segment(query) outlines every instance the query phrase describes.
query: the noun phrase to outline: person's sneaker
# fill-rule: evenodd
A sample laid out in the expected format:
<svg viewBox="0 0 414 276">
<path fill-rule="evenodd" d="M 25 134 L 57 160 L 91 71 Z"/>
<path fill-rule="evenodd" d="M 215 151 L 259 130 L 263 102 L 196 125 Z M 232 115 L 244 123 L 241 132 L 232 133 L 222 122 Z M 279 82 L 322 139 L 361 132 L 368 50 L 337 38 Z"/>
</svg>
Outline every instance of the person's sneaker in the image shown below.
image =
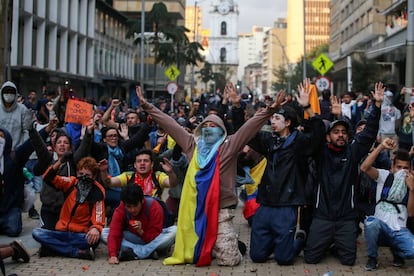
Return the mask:
<svg viewBox="0 0 414 276">
<path fill-rule="evenodd" d="M 404 266 L 405 262 L 404 259 L 399 256 L 395 254 L 394 255 L 393 261 L 392 265 L 395 267 L 400 267 Z"/>
<path fill-rule="evenodd" d="M 246 254 L 247 248 L 245 243 L 239 240 L 238 241 L 238 248 L 240 252 L 243 256 Z"/>
<path fill-rule="evenodd" d="M 153 260 L 158 260 L 159 258 L 158 252 L 156 250 L 154 251 L 153 251 L 149 257 Z"/>
<path fill-rule="evenodd" d="M 119 257 L 119 261 L 123 262 L 124 261 L 138 260 L 138 256 L 134 253 L 132 248 L 128 248 L 126 249 L 121 251 Z"/>
<path fill-rule="evenodd" d="M 55 256 L 56 255 L 54 251 L 51 249 L 47 247 L 43 246 L 42 245 L 39 249 L 38 253 L 39 257 L 39 258 L 51 256 Z"/>
<path fill-rule="evenodd" d="M 27 251 L 20 240 L 14 240 L 10 245 L 13 249 L 14 253 L 12 257 L 13 260 L 17 261 L 20 259 L 21 259 L 26 263 L 30 261 L 30 257 Z"/>
<path fill-rule="evenodd" d="M 87 249 L 79 250 L 77 256 L 80 259 L 93 260 L 95 259 L 95 255 L 94 251 L 92 247 L 90 247 Z"/>
<path fill-rule="evenodd" d="M 31 219 L 39 219 L 40 217 L 39 213 L 38 212 L 34 207 L 35 206 L 33 206 L 29 209 L 28 214 Z"/>
<path fill-rule="evenodd" d="M 171 245 L 163 249 L 158 249 L 156 250 L 159 257 L 170 257 L 172 255 L 173 249 L 173 245 Z"/>
<path fill-rule="evenodd" d="M 377 269 L 378 265 L 377 259 L 372 257 L 369 257 L 367 262 L 365 266 L 365 270 L 368 271 L 373 271 Z"/>
</svg>

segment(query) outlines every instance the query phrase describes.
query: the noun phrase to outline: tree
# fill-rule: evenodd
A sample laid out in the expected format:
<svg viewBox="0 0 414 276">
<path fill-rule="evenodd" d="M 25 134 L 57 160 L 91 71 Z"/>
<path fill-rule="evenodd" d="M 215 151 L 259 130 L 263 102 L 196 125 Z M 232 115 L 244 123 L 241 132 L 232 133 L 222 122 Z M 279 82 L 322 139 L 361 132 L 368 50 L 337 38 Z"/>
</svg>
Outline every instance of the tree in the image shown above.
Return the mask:
<svg viewBox="0 0 414 276">
<path fill-rule="evenodd" d="M 186 34 L 189 30 L 182 26 L 177 26 L 175 20 L 170 15 L 165 4 L 162 1 L 154 4 L 147 17 L 146 24 L 149 24 L 153 34 L 148 40 L 149 43 L 153 45 L 154 63 L 154 81 L 152 94 L 152 98 L 155 98 L 155 93 L 157 74 L 156 65 L 161 64 L 165 66 L 176 64 L 178 68 L 180 65 L 197 64 L 197 62 L 204 61 L 199 51 L 203 49 L 200 43 L 196 42 L 190 42 Z M 127 33 L 127 37 L 130 37 L 140 32 L 140 20 L 132 20 L 129 24 L 129 29 Z M 139 36 L 135 41 L 136 44 L 141 43 Z"/>
<path fill-rule="evenodd" d="M 201 76 L 200 75 L 202 82 L 206 83 L 205 84 L 205 90 L 207 90 L 207 83 L 211 80 L 212 80 L 214 76 L 213 73 L 212 66 L 209 62 L 205 62 L 203 67 L 199 72 Z"/>
<path fill-rule="evenodd" d="M 272 89 L 276 91 L 280 90 L 281 89 L 286 89 L 288 83 L 290 79 L 290 76 L 288 76 L 288 72 L 284 66 L 282 65 L 280 65 L 280 66 L 272 71 L 273 75 L 276 77 L 277 81 L 273 83 L 272 84 Z"/>
<path fill-rule="evenodd" d="M 377 82 L 380 77 L 381 77 L 381 73 L 380 66 L 374 62 L 366 58 L 365 55 L 361 55 L 359 59 L 353 59 L 352 64 L 352 82 L 353 90 L 358 91 L 367 91 L 368 88 L 372 86 L 373 83 Z"/>
</svg>

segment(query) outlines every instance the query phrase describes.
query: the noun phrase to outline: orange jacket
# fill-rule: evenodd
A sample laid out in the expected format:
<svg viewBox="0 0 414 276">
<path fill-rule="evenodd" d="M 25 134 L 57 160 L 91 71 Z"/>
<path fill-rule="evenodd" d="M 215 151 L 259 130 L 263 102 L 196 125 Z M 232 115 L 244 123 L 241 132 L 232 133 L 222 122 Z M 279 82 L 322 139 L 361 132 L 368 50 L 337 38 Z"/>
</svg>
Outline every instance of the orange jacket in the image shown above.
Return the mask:
<svg viewBox="0 0 414 276">
<path fill-rule="evenodd" d="M 76 202 L 77 186 L 78 179 L 72 176 L 70 177 L 55 176 L 51 182 L 52 185 L 61 190 L 67 194 L 60 213 L 60 218 L 56 225 L 55 229 L 59 231 L 67 231 L 81 233 L 87 233 L 92 228 L 96 228 L 100 233 L 105 225 L 105 208 L 104 204 L 105 192 L 104 188 L 96 181 L 85 201 L 86 202 L 80 204 Z M 45 175 L 52 173 L 51 166 L 45 173 Z"/>
</svg>

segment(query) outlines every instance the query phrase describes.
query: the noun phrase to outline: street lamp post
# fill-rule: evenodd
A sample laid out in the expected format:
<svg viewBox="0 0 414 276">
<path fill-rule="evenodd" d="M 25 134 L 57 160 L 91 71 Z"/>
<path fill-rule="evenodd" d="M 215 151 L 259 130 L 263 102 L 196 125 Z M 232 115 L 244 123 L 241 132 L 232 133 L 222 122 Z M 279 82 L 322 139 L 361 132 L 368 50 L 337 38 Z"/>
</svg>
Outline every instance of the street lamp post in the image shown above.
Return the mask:
<svg viewBox="0 0 414 276">
<path fill-rule="evenodd" d="M 290 92 L 291 90 L 291 70 L 289 61 L 286 54 L 285 47 L 282 43 L 280 39 L 277 35 L 272 33 L 272 35 L 277 41 L 282 50 L 282 54 L 283 58 L 282 57 L 283 63 L 283 64 L 287 70 L 288 80 L 287 88 L 287 92 Z"/>
<path fill-rule="evenodd" d="M 194 21 L 193 25 L 194 29 L 193 31 L 194 35 L 193 42 L 197 42 L 198 40 L 198 16 L 197 7 L 198 3 L 202 1 L 203 0 L 196 1 L 198 0 L 195 0 L 194 5 Z M 191 69 L 191 77 L 190 94 L 190 98 L 192 98 L 192 94 L 195 88 L 195 66 L 196 65 L 192 64 Z"/>
<path fill-rule="evenodd" d="M 303 60 L 303 78 L 304 80 L 307 76 L 306 61 L 306 15 L 305 0 L 303 0 L 303 35 L 303 42 L 304 46 L 303 51 L 304 49 Z"/>
<path fill-rule="evenodd" d="M 197 40 L 196 36 L 197 36 L 197 0 L 194 3 L 194 28 L 193 32 L 194 34 L 193 41 L 196 42 Z M 195 66 L 196 65 L 192 64 L 191 69 L 191 79 L 190 94 L 190 98 L 192 98 L 192 94 L 194 90 L 195 86 Z"/>
<path fill-rule="evenodd" d="M 144 80 L 144 51 L 145 31 L 145 0 L 142 0 L 141 7 L 141 34 L 140 53 L 140 84 L 142 88 L 143 90 L 144 88 L 144 84 L 143 86 Z"/>
<path fill-rule="evenodd" d="M 414 1 L 408 1 L 407 12 L 408 17 L 407 32 L 406 57 L 406 61 L 405 86 L 412 88 L 414 87 L 414 59 Z M 410 94 L 412 93 L 406 93 L 405 99 L 406 103 L 411 103 Z"/>
</svg>

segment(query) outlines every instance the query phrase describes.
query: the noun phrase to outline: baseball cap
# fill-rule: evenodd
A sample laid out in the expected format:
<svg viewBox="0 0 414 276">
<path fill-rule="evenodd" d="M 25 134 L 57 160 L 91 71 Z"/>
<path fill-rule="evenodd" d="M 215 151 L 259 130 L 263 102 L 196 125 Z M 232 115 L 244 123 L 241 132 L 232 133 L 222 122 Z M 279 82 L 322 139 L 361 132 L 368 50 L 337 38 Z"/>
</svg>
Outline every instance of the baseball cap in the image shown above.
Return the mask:
<svg viewBox="0 0 414 276">
<path fill-rule="evenodd" d="M 343 125 L 346 129 L 347 133 L 349 130 L 349 125 L 347 121 L 340 119 L 341 120 L 336 120 L 331 122 L 328 127 L 327 132 L 328 133 L 330 133 L 333 128 L 339 125 Z"/>
</svg>

